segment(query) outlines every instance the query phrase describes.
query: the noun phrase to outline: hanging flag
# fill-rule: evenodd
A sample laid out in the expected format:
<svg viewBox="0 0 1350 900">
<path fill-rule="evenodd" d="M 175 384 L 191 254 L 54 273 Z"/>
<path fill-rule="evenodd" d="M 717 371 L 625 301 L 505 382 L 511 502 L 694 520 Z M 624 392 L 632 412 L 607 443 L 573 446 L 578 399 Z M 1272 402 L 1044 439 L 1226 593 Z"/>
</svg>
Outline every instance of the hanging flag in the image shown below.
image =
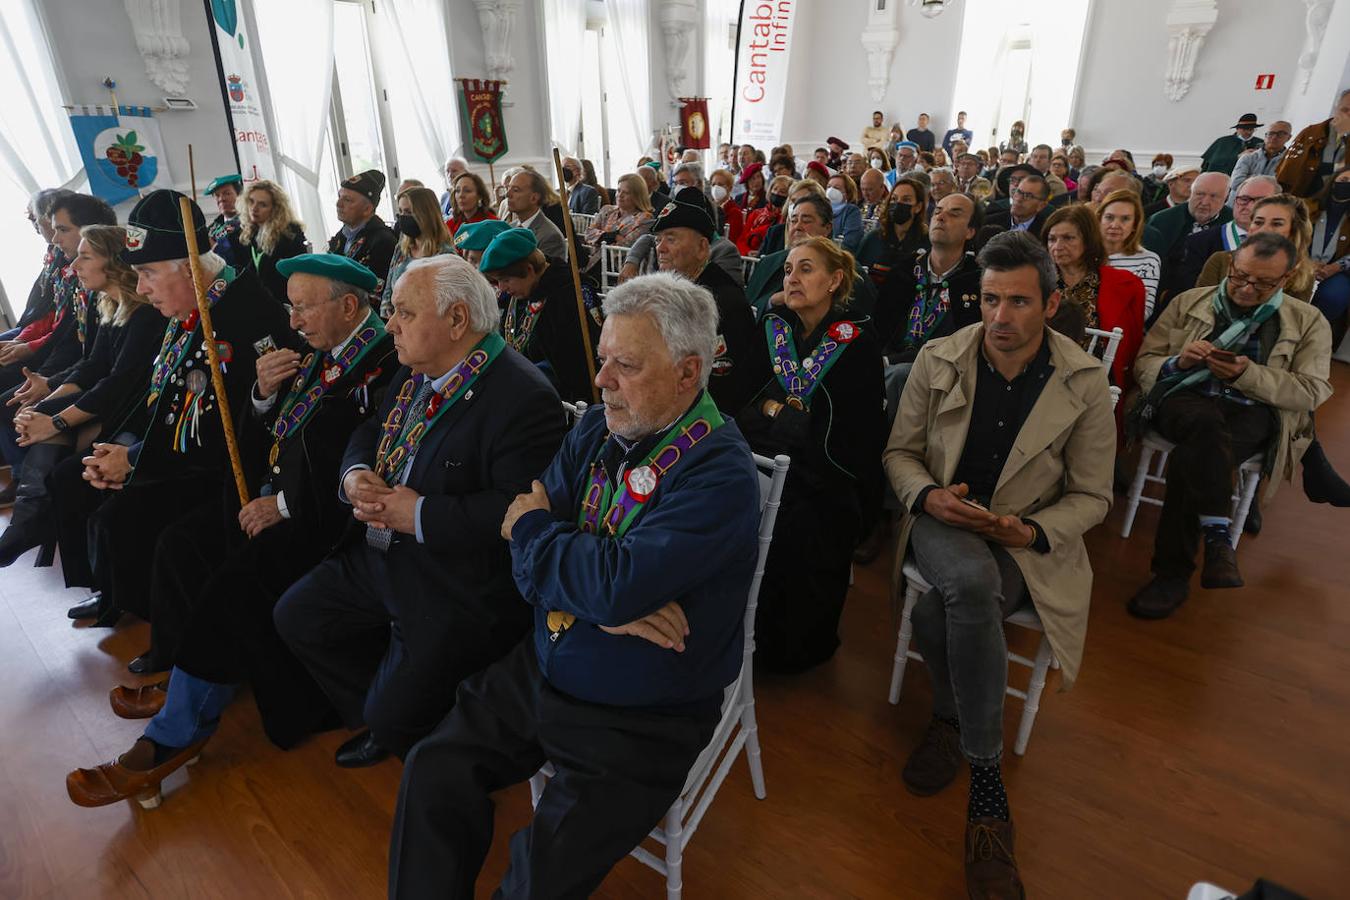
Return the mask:
<svg viewBox="0 0 1350 900">
<path fill-rule="evenodd" d="M 698 149 L 710 149 L 710 135 L 707 98 L 678 98 L 682 104 L 681 113 L 682 143 L 685 148 Z"/>
<path fill-rule="evenodd" d="M 237 6 L 237 0 L 210 0 L 209 4 L 215 32 L 215 44 L 222 91 L 228 103 L 239 170 L 245 183 L 261 179 L 275 180 L 276 176 L 267 126 L 260 105 L 253 56 Z"/>
<path fill-rule="evenodd" d="M 737 36 L 735 91 L 733 95 L 732 140 L 737 143 L 750 143 L 757 146 L 769 146 L 779 143 L 786 96 L 788 66 L 792 43 L 795 13 L 800 0 L 749 0 L 742 4 Z"/>
<path fill-rule="evenodd" d="M 90 192 L 114 206 L 138 195 L 157 188 L 172 187 L 172 178 L 168 172 L 167 159 L 159 126 L 148 107 L 74 106 L 71 110 L 70 121 L 90 185 Z"/>
<path fill-rule="evenodd" d="M 467 157 L 486 163 L 491 163 L 505 154 L 508 149 L 504 128 L 501 104 L 501 90 L 505 82 L 473 79 L 456 79 L 461 87 L 459 102 L 463 133 L 470 136 L 465 148 Z"/>
</svg>

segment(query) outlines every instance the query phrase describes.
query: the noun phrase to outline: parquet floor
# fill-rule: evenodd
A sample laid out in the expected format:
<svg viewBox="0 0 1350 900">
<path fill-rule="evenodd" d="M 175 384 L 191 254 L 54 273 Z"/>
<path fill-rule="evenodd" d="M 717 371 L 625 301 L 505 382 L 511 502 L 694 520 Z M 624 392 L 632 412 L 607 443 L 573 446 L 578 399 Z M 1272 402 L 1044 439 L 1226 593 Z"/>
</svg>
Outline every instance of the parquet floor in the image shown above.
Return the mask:
<svg viewBox="0 0 1350 900">
<path fill-rule="evenodd" d="M 1142 511 L 1133 540 L 1118 538 L 1119 510 L 1088 538 L 1097 575 L 1082 678 L 1070 694 L 1047 691 L 1026 758 L 1009 757 L 1004 766 L 1018 829 L 1018 851 L 1030 896 L 1041 898 L 1181 898 L 1194 881 L 1207 880 L 1241 889 L 1264 875 L 1314 898 L 1348 896 L 1350 868 L 1350 512 L 1309 504 L 1296 486 L 1286 486 L 1266 513 L 1264 534 L 1244 541 L 1238 554 L 1249 586 L 1241 591 L 1196 592 L 1177 617 L 1156 624 L 1132 621 L 1122 603 L 1144 578 L 1156 510 Z M 327 733 L 286 754 L 267 743 L 248 699 L 235 703 L 199 765 L 169 779 L 164 806 L 149 813 L 130 803 L 96 810 L 77 809 L 66 797 L 62 778 L 69 769 L 111 758 L 131 744 L 141 727 L 111 715 L 105 696 L 146 642 L 146 625 L 127 625 L 113 632 L 72 627 L 63 610 L 82 595 L 62 589 L 57 569 L 31 569 L 27 558 L 0 573 L 0 898 L 376 898 L 384 892 L 387 838 L 399 776 L 397 762 L 354 773 L 335 769 L 330 758 L 343 733 Z M 755 801 L 743 763 L 735 768 L 686 855 L 685 886 L 688 897 L 964 897 L 960 862 L 965 778 L 939 797 L 919 800 L 904 792 L 897 773 L 928 715 L 929 689 L 923 666 L 913 666 L 899 708 L 885 700 L 894 633 L 885 592 L 888 559 L 860 569 L 843 621 L 843 646 L 834 661 L 800 678 L 758 678 L 757 695 L 769 798 Z M 1332 460 L 1350 473 L 1350 366 L 1335 364 L 1336 396 L 1318 418 Z M 524 785 L 499 799 L 498 838 L 479 887 L 486 897 L 505 869 L 505 836 L 529 815 Z M 611 898 L 662 896 L 661 878 L 630 859 L 617 866 L 599 894 Z M 1011 747 L 1018 707 L 1013 705 L 1005 735 Z"/>
</svg>

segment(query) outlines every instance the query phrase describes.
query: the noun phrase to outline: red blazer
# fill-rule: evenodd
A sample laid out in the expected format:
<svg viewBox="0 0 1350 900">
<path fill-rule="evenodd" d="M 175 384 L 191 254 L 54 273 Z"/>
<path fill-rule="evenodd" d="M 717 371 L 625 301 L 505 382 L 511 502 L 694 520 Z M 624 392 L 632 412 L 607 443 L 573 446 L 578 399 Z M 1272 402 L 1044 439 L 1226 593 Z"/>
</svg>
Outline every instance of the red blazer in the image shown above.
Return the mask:
<svg viewBox="0 0 1350 900">
<path fill-rule="evenodd" d="M 720 207 L 725 217 L 725 222 L 728 227 L 726 238 L 739 246 L 745 222 L 745 215 L 739 206 L 729 198 Z"/>
<path fill-rule="evenodd" d="M 1130 272 L 1104 265 L 1099 268 L 1100 282 L 1097 303 L 1099 328 L 1108 331 L 1118 326 L 1122 329 L 1123 335 L 1111 368 L 1112 382 L 1127 393 L 1134 383 L 1132 375 L 1133 363 L 1142 343 L 1144 331 L 1144 285 L 1139 277 Z"/>
<path fill-rule="evenodd" d="M 464 224 L 469 224 L 491 219 L 495 220 L 499 217 L 491 209 L 471 217 L 461 217 L 457 216 L 446 219 L 446 225 L 452 239 L 460 226 Z"/>
</svg>

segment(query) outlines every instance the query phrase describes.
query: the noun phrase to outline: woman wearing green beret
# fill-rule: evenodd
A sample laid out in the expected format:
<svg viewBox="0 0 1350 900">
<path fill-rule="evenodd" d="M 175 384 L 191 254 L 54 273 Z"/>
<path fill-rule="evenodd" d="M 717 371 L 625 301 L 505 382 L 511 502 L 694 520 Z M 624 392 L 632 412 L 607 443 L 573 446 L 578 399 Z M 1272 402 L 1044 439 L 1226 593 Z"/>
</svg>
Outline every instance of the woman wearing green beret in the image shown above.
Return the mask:
<svg viewBox="0 0 1350 900">
<path fill-rule="evenodd" d="M 578 318 L 578 302 L 569 264 L 562 259 L 545 257 L 537 248 L 537 239 L 529 228 L 512 228 L 497 235 L 483 254 L 479 269 L 500 293 L 499 302 L 503 303 L 502 332 L 508 343 L 541 368 L 551 379 L 565 401 L 592 400 L 593 388 Z M 586 302 L 586 325 L 590 333 L 590 345 L 593 349 L 598 342 L 600 327 L 599 300 L 590 281 L 582 281 L 582 292 Z"/>
</svg>

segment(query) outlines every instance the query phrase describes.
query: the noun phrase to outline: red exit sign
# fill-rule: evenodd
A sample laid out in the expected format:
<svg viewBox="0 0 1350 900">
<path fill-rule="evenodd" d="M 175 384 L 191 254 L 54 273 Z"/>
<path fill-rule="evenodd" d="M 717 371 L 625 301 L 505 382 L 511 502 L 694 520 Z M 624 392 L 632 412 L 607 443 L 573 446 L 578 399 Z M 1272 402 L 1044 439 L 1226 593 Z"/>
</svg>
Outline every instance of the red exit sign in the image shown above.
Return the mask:
<svg viewBox="0 0 1350 900">
<path fill-rule="evenodd" d="M 1275 78 L 1275 73 L 1259 74 L 1256 79 L 1255 90 L 1269 90 L 1273 89 Z"/>
</svg>

